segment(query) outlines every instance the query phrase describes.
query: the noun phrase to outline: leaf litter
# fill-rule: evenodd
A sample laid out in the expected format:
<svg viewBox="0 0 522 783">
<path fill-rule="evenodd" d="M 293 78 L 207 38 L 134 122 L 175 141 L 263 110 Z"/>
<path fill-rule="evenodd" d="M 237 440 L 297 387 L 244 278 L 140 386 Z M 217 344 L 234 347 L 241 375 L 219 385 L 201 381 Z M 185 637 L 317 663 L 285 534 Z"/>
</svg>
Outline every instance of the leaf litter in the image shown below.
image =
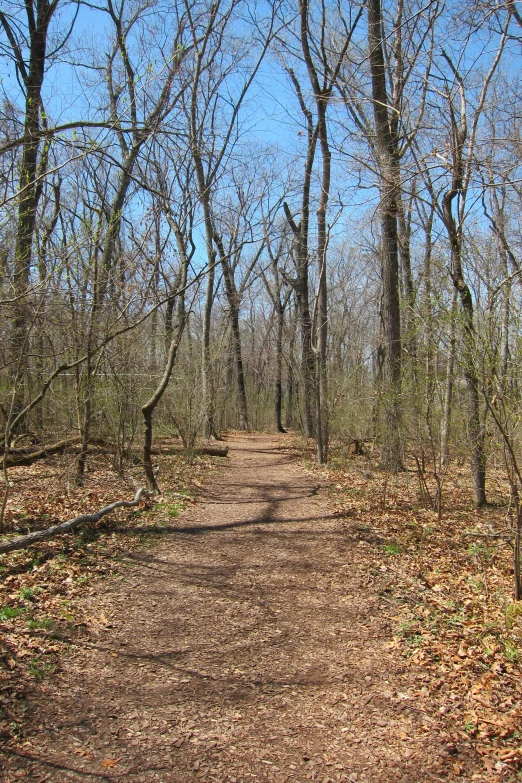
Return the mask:
<svg viewBox="0 0 522 783">
<path fill-rule="evenodd" d="M 520 607 L 513 600 L 513 569 L 511 548 L 502 537 L 506 530 L 506 517 L 509 507 L 509 489 L 500 471 L 490 470 L 490 491 L 496 503 L 478 511 L 473 508 L 467 467 L 452 466 L 443 498 L 446 508 L 439 522 L 436 513 L 426 507 L 424 493 L 418 491 L 414 470 L 391 477 L 377 470 L 368 457 L 347 457 L 345 449 L 339 449 L 327 471 L 306 460 L 306 467 L 328 484 L 329 497 L 343 520 L 348 540 L 365 552 L 370 580 L 379 580 L 381 596 L 393 610 L 393 636 L 388 647 L 400 652 L 413 675 L 424 677 L 427 684 L 412 694 L 419 710 L 428 700 L 437 719 L 430 729 L 448 743 L 448 752 L 456 754 L 460 746 L 474 750 L 484 767 L 471 773 L 471 780 L 519 780 L 522 767 L 522 702 L 521 695 L 522 627 Z M 467 765 L 456 760 L 453 774 L 463 776 Z M 294 450 L 302 456 L 302 449 L 295 444 Z"/>
<path fill-rule="evenodd" d="M 122 512 L 90 531 L 0 559 L 4 577 L 1 606 L 11 615 L 0 621 L 2 734 L 8 783 L 28 775 L 47 781 L 106 780 L 241 783 L 245 781 L 410 781 L 441 780 L 516 781 L 522 755 L 520 681 L 520 617 L 506 629 L 505 607 L 511 591 L 508 548 L 472 547 L 462 532 L 502 522 L 502 511 L 472 512 L 463 473 L 456 471 L 447 493 L 452 511 L 441 522 L 420 504 L 411 475 L 386 478 L 357 457 L 325 469 L 295 466 L 302 449 L 274 436 L 251 435 L 233 438 L 231 468 L 215 477 L 218 460 L 206 459 L 187 469 L 179 458 L 161 457 L 164 494 L 153 507 L 132 514 Z M 33 472 L 32 483 L 20 481 L 13 499 L 13 519 L 22 533 L 25 515 L 45 513 L 60 519 L 134 493 L 136 476 L 118 480 L 110 469 L 93 471 L 83 489 L 50 490 L 48 474 L 53 464 L 63 475 L 63 460 L 56 458 L 40 466 L 16 470 L 20 479 Z M 179 515 L 178 495 L 192 487 L 200 490 L 198 502 Z"/>
</svg>

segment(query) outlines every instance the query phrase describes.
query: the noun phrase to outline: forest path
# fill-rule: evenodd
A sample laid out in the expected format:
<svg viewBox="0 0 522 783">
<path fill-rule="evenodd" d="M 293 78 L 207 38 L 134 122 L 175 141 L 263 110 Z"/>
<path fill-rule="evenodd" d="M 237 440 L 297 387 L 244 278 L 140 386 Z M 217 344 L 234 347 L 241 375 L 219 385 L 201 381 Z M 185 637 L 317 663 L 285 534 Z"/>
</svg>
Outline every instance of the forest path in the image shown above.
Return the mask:
<svg viewBox="0 0 522 783">
<path fill-rule="evenodd" d="M 159 543 L 137 555 L 121 575 L 99 583 L 92 610 L 100 620 L 87 645 L 72 650 L 60 673 L 40 684 L 36 712 L 18 759 L 33 780 L 65 783 L 111 781 L 135 783 L 244 783 L 248 781 L 347 781 L 419 783 L 451 779 L 451 761 L 430 737 L 431 715 L 415 707 L 415 690 L 422 686 L 391 644 L 390 603 L 364 563 L 364 552 L 347 540 L 342 520 L 333 513 L 316 480 L 277 447 L 282 438 L 253 434 L 230 438 L 230 463 Z"/>
</svg>

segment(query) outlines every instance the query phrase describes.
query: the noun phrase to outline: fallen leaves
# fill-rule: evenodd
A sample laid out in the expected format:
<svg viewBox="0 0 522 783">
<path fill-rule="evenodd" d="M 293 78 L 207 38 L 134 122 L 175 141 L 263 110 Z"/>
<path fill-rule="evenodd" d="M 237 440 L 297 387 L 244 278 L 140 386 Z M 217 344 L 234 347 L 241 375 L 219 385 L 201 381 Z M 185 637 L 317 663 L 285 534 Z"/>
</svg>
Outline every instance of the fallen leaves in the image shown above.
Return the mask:
<svg viewBox="0 0 522 783">
<path fill-rule="evenodd" d="M 91 751 L 83 749 L 79 748 L 81 749 L 75 749 L 73 752 L 77 755 L 81 756 L 82 757 L 89 758 L 93 757 Z"/>
<path fill-rule="evenodd" d="M 122 757 L 118 757 L 120 758 L 112 759 L 110 758 L 106 759 L 101 762 L 101 766 L 105 768 L 112 768 L 116 766 L 122 759 Z"/>
<path fill-rule="evenodd" d="M 520 748 L 522 705 L 520 686 L 522 655 L 522 602 L 508 602 L 512 589 L 511 550 L 497 539 L 487 539 L 487 531 L 505 529 L 505 508 L 499 506 L 480 513 L 475 510 L 463 470 L 453 465 L 445 487 L 445 507 L 452 510 L 438 522 L 435 514 L 421 504 L 417 486 L 409 473 L 386 477 L 386 494 L 382 486 L 382 473 L 363 458 L 353 458 L 327 470 L 308 464 L 308 468 L 327 482 L 334 508 L 344 520 L 346 539 L 351 545 L 364 545 L 368 578 L 395 607 L 395 634 L 386 647 L 391 651 L 401 649 L 410 671 L 426 671 L 432 683 L 428 694 L 425 689 L 417 693 L 417 705 L 426 704 L 436 708 L 441 726 L 472 743 L 495 774 L 503 774 L 507 766 L 514 771 L 522 767 Z M 463 534 L 467 529 L 486 534 L 471 541 Z M 500 488 L 502 478 L 492 470 L 489 478 Z M 464 774 L 459 761 L 452 771 L 457 776 Z M 506 509 L 509 502 L 509 492 L 506 486 Z"/>
<path fill-rule="evenodd" d="M 76 534 L 68 534 L 27 549 L 0 556 L 0 733 L 4 731 L 11 737 L 10 726 L 15 724 L 19 735 L 25 723 L 23 696 L 26 685 L 59 668 L 61 655 L 66 655 L 70 643 L 83 638 L 88 630 L 111 628 L 111 621 L 103 612 L 87 615 L 78 609 L 76 600 L 92 592 L 96 579 L 110 574 L 121 568 L 121 558 L 142 546 L 146 537 L 161 535 L 161 526 L 154 530 L 154 525 L 161 517 L 161 510 L 150 506 L 131 511 L 118 511 Z M 52 457 L 29 466 L 12 468 L 9 474 L 13 483 L 5 519 L 11 533 L 23 534 L 101 507 L 133 492 L 142 475 L 135 469 L 129 469 L 126 478 L 121 478 L 111 469 L 108 457 L 101 454 L 86 476 L 83 487 L 70 486 L 70 476 L 74 469 L 74 454 Z M 162 456 L 162 487 L 166 499 L 171 492 L 179 507 L 180 492 L 192 502 L 190 495 L 218 468 L 214 458 L 196 458 L 192 465 L 186 465 L 181 456 Z M 151 528 L 149 533 L 137 533 L 143 525 Z"/>
<path fill-rule="evenodd" d="M 336 731 L 342 754 L 366 756 L 372 740 L 385 741 L 391 758 L 398 763 L 415 764 L 421 752 L 433 745 L 448 749 L 443 759 L 448 776 L 464 776 L 473 764 L 497 776 L 521 766 L 520 726 L 522 722 L 517 653 L 518 617 L 508 633 L 503 623 L 504 601 L 509 588 L 509 564 L 502 551 L 469 550 L 461 535 L 462 527 L 477 524 L 461 493 L 455 488 L 454 513 L 439 525 L 431 512 L 418 506 L 411 476 L 390 477 L 384 499 L 381 474 L 363 478 L 356 472 L 332 470 L 324 476 L 339 475 L 334 503 L 341 512 L 345 501 L 351 511 L 335 521 L 337 537 L 346 545 L 347 572 L 340 565 L 332 588 L 330 572 L 331 560 L 318 577 L 312 595 L 318 606 L 342 591 L 344 577 L 353 579 L 354 560 L 363 565 L 360 586 L 361 595 L 374 601 L 371 614 L 354 621 L 370 639 L 382 637 L 372 624 L 373 617 L 390 617 L 389 657 L 404 664 L 404 681 L 380 696 L 396 706 L 399 717 L 380 707 L 379 699 L 365 691 L 377 687 L 380 675 L 364 677 L 363 691 L 353 699 L 345 717 L 319 713 L 327 705 L 322 695 L 308 713 L 304 707 L 294 728 L 296 737 L 310 731 L 331 743 Z M 67 654 L 68 639 L 83 640 L 87 632 L 105 638 L 115 613 L 101 612 L 93 597 L 88 613 L 78 609 L 78 597 L 92 590 L 98 578 L 122 567 L 117 558 L 132 550 L 133 537 L 116 530 L 117 519 L 84 537 L 59 543 L 46 550 L 50 557 L 33 563 L 29 553 L 11 561 L 3 601 L 18 613 L 1 625 L 11 649 L 6 659 L 13 662 L 12 688 L 32 671 L 41 671 L 45 659 Z M 242 781 L 248 779 L 233 767 L 234 740 L 239 748 L 236 759 L 246 751 L 242 739 L 253 716 L 235 700 L 220 731 L 231 734 L 221 772 L 214 772 L 215 757 L 225 743 L 195 723 L 182 729 L 177 723 L 165 741 L 168 752 L 191 760 L 198 778 L 225 776 L 224 767 Z M 316 752 L 302 758 L 308 780 L 341 780 L 342 767 L 331 766 L 337 756 L 323 758 Z M 125 732 L 112 745 L 97 749 L 97 765 L 122 772 L 121 739 Z M 159 732 L 132 711 L 126 718 L 138 721 L 125 728 L 133 747 Z M 149 510 L 120 518 L 127 531 L 151 525 L 162 516 Z M 328 671 L 314 674 L 311 660 L 299 674 L 309 699 L 314 687 L 319 688 Z M 241 656 L 240 667 L 219 670 L 236 686 L 248 681 L 248 669 Z M 352 629 L 342 611 L 330 640 L 338 645 Z M 177 689 L 190 684 L 190 706 L 199 680 L 194 673 L 188 678 L 179 674 L 171 679 Z M 268 635 L 272 651 L 275 636 L 281 629 L 279 607 L 271 616 Z M 289 691 L 279 705 L 278 720 L 285 721 L 295 695 Z M 276 761 L 266 747 L 256 761 L 270 773 Z M 24 721 L 21 708 L 9 704 L 11 722 Z M 104 492 L 113 500 L 113 490 L 101 482 L 96 494 L 96 505 Z M 150 663 L 135 663 L 140 678 L 146 678 Z M 274 711 L 264 707 L 259 722 L 274 720 Z M 210 668 L 204 660 L 197 673 L 206 680 Z M 219 605 L 221 613 L 231 604 L 228 593 Z M 282 579 L 279 561 L 271 579 Z M 208 577 L 197 582 L 204 596 Z M 239 594 L 259 588 L 255 580 Z M 340 684 L 346 675 L 344 670 L 334 673 Z M 299 577 L 296 584 L 280 586 L 294 590 L 302 584 Z M 270 743 L 281 743 L 281 737 L 271 735 Z M 252 627 L 257 627 L 259 617 L 254 613 Z M 90 504 L 94 499 L 85 495 L 83 501 Z M 318 765 L 308 771 L 315 756 Z M 356 558 L 349 557 L 357 545 Z M 316 655 L 317 643 L 309 649 Z M 169 492 L 164 488 L 163 505 Z"/>
</svg>

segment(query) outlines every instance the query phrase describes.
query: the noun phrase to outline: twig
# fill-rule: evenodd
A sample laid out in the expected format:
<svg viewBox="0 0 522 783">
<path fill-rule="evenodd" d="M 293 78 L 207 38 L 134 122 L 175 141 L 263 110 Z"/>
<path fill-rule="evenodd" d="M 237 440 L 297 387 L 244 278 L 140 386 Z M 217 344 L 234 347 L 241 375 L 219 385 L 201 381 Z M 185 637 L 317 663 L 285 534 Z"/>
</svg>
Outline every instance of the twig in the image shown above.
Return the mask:
<svg viewBox="0 0 522 783">
<path fill-rule="evenodd" d="M 463 532 L 462 535 L 464 536 L 471 537 L 494 538 L 499 538 L 509 542 L 512 540 L 513 536 L 512 534 L 492 533 L 468 532 Z"/>
</svg>

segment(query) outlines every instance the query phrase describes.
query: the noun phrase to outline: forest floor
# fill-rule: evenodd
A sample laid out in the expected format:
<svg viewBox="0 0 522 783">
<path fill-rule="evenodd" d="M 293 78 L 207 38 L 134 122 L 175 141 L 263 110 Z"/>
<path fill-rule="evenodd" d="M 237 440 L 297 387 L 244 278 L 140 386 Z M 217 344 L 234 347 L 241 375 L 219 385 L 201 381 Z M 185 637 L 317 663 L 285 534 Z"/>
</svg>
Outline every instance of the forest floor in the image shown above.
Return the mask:
<svg viewBox="0 0 522 783">
<path fill-rule="evenodd" d="M 1 780 L 64 783 L 115 781 L 138 783 L 356 782 L 521 781 L 522 717 L 517 627 L 509 633 L 501 629 L 499 593 L 509 591 L 505 552 L 492 554 L 479 538 L 474 550 L 458 554 L 455 529 L 437 527 L 436 515 L 399 496 L 399 486 L 358 462 L 350 473 L 302 466 L 300 451 L 280 436 L 252 434 L 227 437 L 230 453 L 225 465 L 203 464 L 197 499 L 178 515 L 177 494 L 166 491 L 153 510 L 116 514 L 116 521 L 135 519 L 134 535 L 124 535 L 113 525 L 39 558 L 23 553 L 2 557 L 5 605 L 0 612 L 1 656 L 0 706 L 4 717 L 0 750 Z M 458 537 L 473 515 L 459 517 Z M 396 478 L 413 493 L 411 478 Z"/>
</svg>

